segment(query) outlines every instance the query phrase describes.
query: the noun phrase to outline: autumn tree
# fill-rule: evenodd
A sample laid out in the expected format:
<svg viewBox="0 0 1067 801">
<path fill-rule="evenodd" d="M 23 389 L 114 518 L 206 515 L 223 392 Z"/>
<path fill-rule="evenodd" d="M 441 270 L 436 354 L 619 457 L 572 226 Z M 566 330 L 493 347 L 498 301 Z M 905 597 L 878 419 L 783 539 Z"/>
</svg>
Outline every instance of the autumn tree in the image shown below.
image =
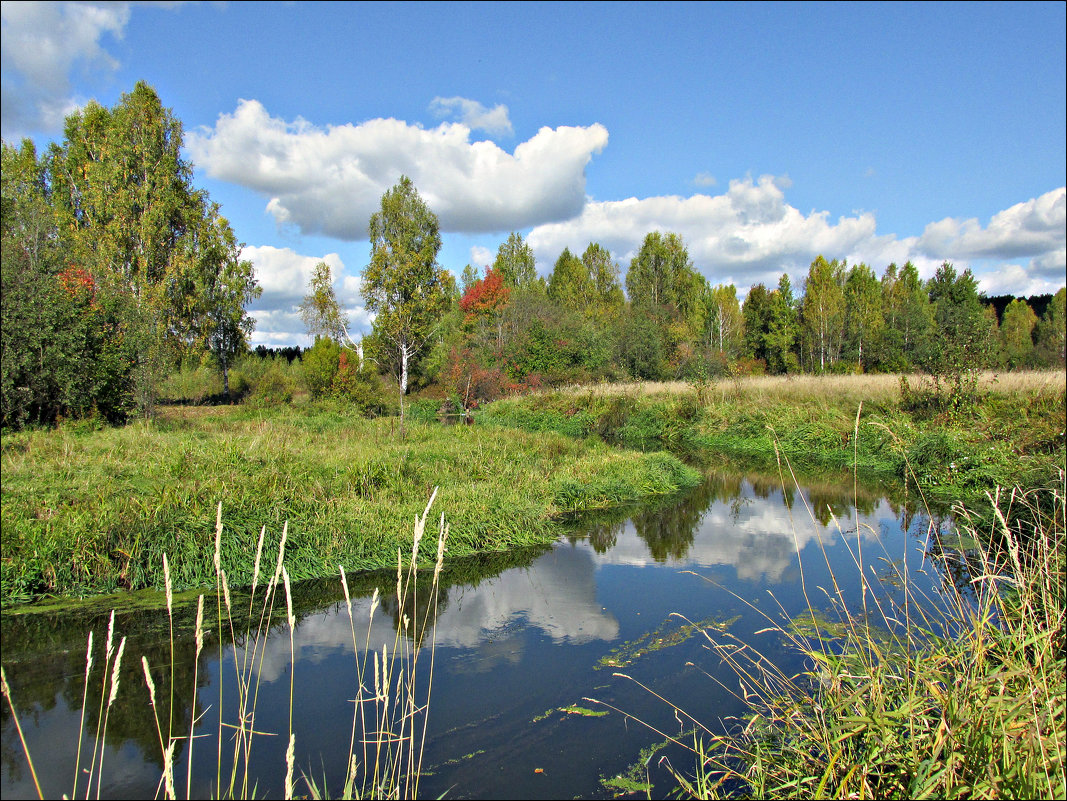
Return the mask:
<svg viewBox="0 0 1067 801">
<path fill-rule="evenodd" d="M 501 348 L 503 335 L 502 328 L 503 314 L 508 302 L 512 289 L 505 285 L 502 274 L 491 268 L 486 268 L 486 273 L 483 279 L 474 281 L 463 294 L 459 301 L 459 306 L 466 316 L 467 322 L 474 326 L 481 325 L 494 331 L 497 349 Z"/>
<path fill-rule="evenodd" d="M 421 198 L 410 179 L 403 175 L 397 184 L 382 196 L 380 210 L 371 217 L 369 228 L 372 251 L 370 261 L 363 273 L 363 294 L 367 310 L 376 314 L 372 332 L 382 345 L 386 362 L 392 366 L 400 390 L 401 432 L 405 431 L 403 397 L 407 393 L 411 363 L 431 338 L 441 317 L 448 308 L 454 280 L 437 262 L 441 239 L 438 219 Z"/>
</svg>

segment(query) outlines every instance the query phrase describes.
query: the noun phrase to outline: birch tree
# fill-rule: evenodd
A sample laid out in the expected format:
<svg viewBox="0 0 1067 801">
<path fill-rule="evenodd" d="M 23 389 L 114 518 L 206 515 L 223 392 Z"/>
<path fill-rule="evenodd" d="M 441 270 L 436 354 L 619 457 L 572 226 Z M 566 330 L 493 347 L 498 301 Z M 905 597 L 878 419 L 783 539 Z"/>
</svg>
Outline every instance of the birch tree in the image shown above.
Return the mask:
<svg viewBox="0 0 1067 801">
<path fill-rule="evenodd" d="M 368 310 L 376 315 L 372 329 L 394 371 L 400 391 L 401 432 L 404 432 L 404 396 L 407 392 L 412 361 L 428 343 L 449 303 L 447 274 L 437 262 L 441 239 L 438 219 L 421 198 L 410 179 L 403 175 L 399 182 L 382 196 L 380 211 L 372 215 L 369 227 L 372 250 L 371 259 L 364 272 L 362 293 Z"/>
</svg>

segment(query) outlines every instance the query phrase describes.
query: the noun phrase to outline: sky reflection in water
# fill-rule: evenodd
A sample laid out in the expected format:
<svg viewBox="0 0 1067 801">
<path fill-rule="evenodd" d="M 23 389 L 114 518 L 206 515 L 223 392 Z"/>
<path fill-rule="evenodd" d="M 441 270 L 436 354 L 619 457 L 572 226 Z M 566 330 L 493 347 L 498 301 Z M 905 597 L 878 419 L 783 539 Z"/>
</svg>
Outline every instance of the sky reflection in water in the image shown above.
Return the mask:
<svg viewBox="0 0 1067 801">
<path fill-rule="evenodd" d="M 834 487 L 785 492 L 771 482 L 719 476 L 679 500 L 601 516 L 533 561 L 443 588 L 436 621 L 436 659 L 426 758 L 434 773 L 423 782 L 423 794 L 468 797 L 610 796 L 600 780 L 624 770 L 642 747 L 660 738 L 617 712 L 601 719 L 546 713 L 593 696 L 650 723 L 678 731 L 669 709 L 635 684 L 643 681 L 708 722 L 741 712 L 729 695 L 687 661 L 730 681 L 697 636 L 662 651 L 644 653 L 625 669 L 632 682 L 596 668 L 605 654 L 658 628 L 680 627 L 675 612 L 693 621 L 740 616 L 732 631 L 742 637 L 768 625 L 764 615 L 794 614 L 802 610 L 798 546 L 810 596 L 827 601 L 816 587 L 832 587 L 830 565 L 845 597 L 857 597 L 859 586 L 853 555 L 863 549 L 863 562 L 884 573 L 889 560 L 908 567 L 912 581 L 935 587 L 941 577 L 923 574 L 928 517 L 916 518 L 878 494 L 863 494 L 855 504 L 851 490 Z M 349 737 L 355 683 L 352 635 L 339 581 L 296 587 L 300 621 L 295 633 L 297 762 L 339 789 Z M 49 647 L 42 646 L 40 632 L 19 634 L 19 624 L 4 617 L 4 662 L 46 793 L 70 792 L 84 664 L 85 622 L 55 624 Z M 104 795 L 154 795 L 159 773 L 154 727 L 110 720 Z M 257 728 L 287 730 L 290 646 L 285 626 L 275 629 L 263 653 Z M 4 799 L 34 795 L 9 712 L 4 708 L 1 787 Z M 213 733 L 217 724 L 217 647 L 201 656 L 199 697 L 203 732 Z M 262 738 L 259 792 L 275 793 L 284 775 L 284 737 Z M 395 642 L 397 624 L 388 600 L 371 621 L 369 643 L 375 650 Z M 207 738 L 194 749 L 194 793 L 209 795 L 215 775 Z M 353 603 L 359 651 L 367 645 L 370 586 Z M 133 666 L 145 649 L 163 647 L 132 640 L 126 657 Z M 146 699 L 129 701 L 129 714 L 151 715 Z M 771 641 L 766 652 L 794 658 Z M 383 577 L 381 593 L 395 592 L 395 585 Z M 189 720 L 188 688 L 181 719 Z M 138 683 L 132 670 L 124 682 Z"/>
</svg>

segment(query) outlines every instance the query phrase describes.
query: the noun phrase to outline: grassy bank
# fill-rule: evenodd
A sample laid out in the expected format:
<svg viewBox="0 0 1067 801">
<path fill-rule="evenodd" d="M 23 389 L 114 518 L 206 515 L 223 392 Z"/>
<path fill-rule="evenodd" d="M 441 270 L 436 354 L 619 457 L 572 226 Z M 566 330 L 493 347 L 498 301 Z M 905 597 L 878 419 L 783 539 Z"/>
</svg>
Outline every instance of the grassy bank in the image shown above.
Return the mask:
<svg viewBox="0 0 1067 801">
<path fill-rule="evenodd" d="M 957 509 L 961 530 L 976 546 L 959 556 L 954 570 L 961 577 L 935 599 L 918 595 L 905 575 L 897 576 L 907 590 L 903 601 L 891 602 L 865 579 L 863 603 L 838 601 L 831 612 L 806 612 L 791 620 L 768 619 L 768 627 L 804 657 L 809 668 L 799 675 L 784 674 L 750 644 L 709 628 L 705 633 L 711 649 L 736 671 L 737 685 L 730 688 L 750 709 L 741 726 L 722 737 L 691 714 L 697 734 L 681 746 L 693 749 L 695 770 L 672 770 L 682 796 L 701 798 L 1063 798 L 1067 792 L 1067 690 L 1065 653 L 1067 617 L 1064 484 L 1055 490 L 1017 491 L 993 497 L 993 511 Z M 991 532 L 974 519 L 995 520 Z"/>
<path fill-rule="evenodd" d="M 856 469 L 868 477 L 907 479 L 931 496 L 946 499 L 980 499 L 984 492 L 999 486 L 1046 486 L 1064 465 L 1065 400 L 1063 371 L 980 376 L 974 394 L 958 400 L 937 393 L 927 379 L 909 376 L 910 394 L 903 393 L 899 376 L 774 377 L 702 384 L 643 384 L 582 388 L 498 401 L 481 412 L 484 421 L 534 432 L 553 431 L 576 437 L 598 436 L 609 442 L 645 449 L 662 448 L 713 464 L 727 458 L 740 466 L 767 470 L 775 465 L 780 454 L 801 470 Z"/>
<path fill-rule="evenodd" d="M 341 562 L 350 570 L 395 567 L 397 549 L 410 550 L 410 524 L 436 486 L 441 488 L 438 503 L 451 511 L 450 557 L 553 541 L 560 531 L 555 518 L 577 510 L 602 508 L 696 484 L 699 474 L 668 454 L 626 451 L 549 432 L 518 432 L 483 426 L 450 426 L 414 422 L 402 441 L 391 419 L 368 420 L 339 408 L 172 407 L 152 422 L 96 431 L 65 429 L 4 434 L 2 445 L 2 600 L 6 604 L 44 594 L 84 594 L 162 585 L 162 553 L 168 553 L 176 588 L 203 586 L 213 582 L 212 548 L 216 507 L 221 501 L 226 522 L 222 562 L 234 586 L 250 581 L 261 527 L 266 526 L 268 543 L 276 543 L 288 521 L 287 566 L 294 579 L 334 574 Z"/>
</svg>

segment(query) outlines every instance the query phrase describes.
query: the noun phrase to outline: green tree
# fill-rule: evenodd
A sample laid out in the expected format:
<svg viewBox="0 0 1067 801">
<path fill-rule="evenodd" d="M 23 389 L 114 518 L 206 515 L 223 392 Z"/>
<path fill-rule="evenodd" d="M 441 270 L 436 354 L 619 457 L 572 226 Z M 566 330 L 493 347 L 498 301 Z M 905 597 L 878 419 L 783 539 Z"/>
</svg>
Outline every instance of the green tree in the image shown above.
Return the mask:
<svg viewBox="0 0 1067 801">
<path fill-rule="evenodd" d="M 584 313 L 591 303 L 592 286 L 587 268 L 583 261 L 571 253 L 566 247 L 557 260 L 548 282 L 548 295 L 551 300 L 563 308 L 575 312 Z"/>
<path fill-rule="evenodd" d="M 248 350 L 247 337 L 253 332 L 255 320 L 247 313 L 246 306 L 263 293 L 255 278 L 252 262 L 240 258 L 242 245 L 238 244 L 228 221 L 219 215 L 219 206 L 213 203 L 209 214 L 202 218 L 201 224 L 207 229 L 197 246 L 200 283 L 196 291 L 198 318 L 203 341 L 222 371 L 224 394 L 230 396 L 229 371 L 235 359 Z"/>
<path fill-rule="evenodd" d="M 234 240 L 228 224 L 204 192 L 192 186 L 192 166 L 182 158 L 182 123 L 163 105 L 155 90 L 141 81 L 110 110 L 92 102 L 66 119 L 63 142 L 52 144 L 44 161 L 49 206 L 55 215 L 59 240 L 67 261 L 89 272 L 100 300 L 119 315 L 138 407 L 146 414 L 154 401 L 154 385 L 168 362 L 189 354 L 190 347 L 209 347 L 213 341 L 218 355 L 242 339 L 233 335 L 248 318 L 243 317 L 220 338 L 235 297 L 250 298 L 254 293 L 236 289 L 233 257 L 215 258 L 217 242 Z M 227 274 L 206 275 L 208 269 Z"/>
<path fill-rule="evenodd" d="M 739 353 L 743 330 L 741 308 L 738 300 L 736 286 L 732 285 L 720 285 L 709 289 L 706 295 L 706 331 L 708 344 L 726 358 L 735 358 Z"/>
<path fill-rule="evenodd" d="M 645 310 L 631 306 L 623 316 L 616 345 L 616 360 L 631 377 L 640 380 L 660 380 L 664 374 L 664 349 L 662 328 L 654 318 Z"/>
<path fill-rule="evenodd" d="M 845 300 L 842 289 L 844 266 L 835 260 L 828 263 L 821 254 L 811 263 L 806 281 L 800 314 L 801 326 L 805 337 L 813 368 L 823 372 L 836 361 L 844 325 Z"/>
<path fill-rule="evenodd" d="M 25 139 L 19 149 L 2 144 L 2 181 L 0 185 L 0 256 L 2 260 L 0 295 L 0 425 L 51 424 L 60 416 L 86 417 L 95 414 L 110 422 L 122 422 L 130 410 L 129 364 L 124 357 L 124 330 L 116 316 L 113 299 L 102 294 L 88 270 L 67 262 L 67 255 L 60 243 L 54 216 L 48 202 L 46 176 L 32 143 Z"/>
<path fill-rule="evenodd" d="M 328 396 L 331 392 L 340 366 L 341 348 L 331 337 L 321 335 L 316 338 L 314 345 L 304 352 L 302 359 L 303 377 L 305 385 L 313 399 L 318 399 Z"/>
<path fill-rule="evenodd" d="M 769 369 L 774 373 L 778 374 L 795 371 L 799 365 L 794 349 L 799 337 L 799 326 L 797 309 L 788 275 L 783 273 L 780 278 L 779 285 L 770 295 L 770 307 L 764 336 L 765 342 L 764 349 Z"/>
<path fill-rule="evenodd" d="M 927 289 L 934 312 L 935 333 L 939 347 L 932 350 L 926 364 L 927 369 L 940 373 L 958 374 L 977 370 L 987 365 L 993 353 L 995 316 L 990 321 L 977 289 L 977 281 L 969 269 L 958 275 L 951 262 L 944 262 L 927 284 Z"/>
<path fill-rule="evenodd" d="M 535 259 L 532 250 L 519 233 L 513 231 L 506 241 L 499 246 L 497 254 L 492 267 L 503 279 L 506 286 L 513 288 L 525 288 L 536 281 Z"/>
<path fill-rule="evenodd" d="M 743 330 L 742 351 L 745 356 L 768 363 L 768 356 L 766 346 L 766 335 L 769 330 L 772 313 L 772 299 L 764 284 L 760 283 L 751 287 L 742 306 Z"/>
<path fill-rule="evenodd" d="M 620 273 L 619 265 L 612 258 L 610 252 L 598 243 L 589 243 L 581 258 L 591 283 L 592 306 L 591 314 L 593 318 L 603 322 L 617 319 L 625 303 L 625 298 L 619 277 Z"/>
<path fill-rule="evenodd" d="M 632 305 L 649 310 L 658 315 L 663 308 L 676 309 L 680 306 L 680 293 L 688 288 L 687 273 L 692 273 L 692 264 L 682 239 L 675 233 L 662 234 L 656 231 L 647 234 L 638 252 L 632 260 L 626 277 L 626 290 Z"/>
<path fill-rule="evenodd" d="M 347 329 L 349 320 L 341 307 L 334 290 L 331 268 L 324 260 L 315 265 L 309 285 L 309 291 L 298 308 L 309 337 L 314 340 L 321 336 L 329 337 L 342 346 L 348 338 Z"/>
<path fill-rule="evenodd" d="M 845 319 L 845 341 L 851 357 L 854 357 L 861 370 L 868 371 L 873 358 L 872 347 L 879 339 L 884 325 L 880 284 L 874 273 L 866 264 L 861 263 L 852 267 L 847 276 L 844 289 Z"/>
<path fill-rule="evenodd" d="M 480 280 L 478 270 L 469 263 L 464 266 L 462 271 L 459 288 L 461 296 L 467 292 L 472 286 Z"/>
<path fill-rule="evenodd" d="M 1034 352 L 1033 333 L 1038 322 L 1038 318 L 1026 301 L 1016 297 L 1005 309 L 1000 328 L 1000 340 L 1004 363 L 1010 368 L 1030 366 Z"/>
<path fill-rule="evenodd" d="M 890 264 L 881 280 L 881 299 L 884 323 L 881 360 L 884 369 L 903 371 L 925 363 L 927 359 L 933 322 L 933 313 L 928 294 L 915 266 L 909 261 L 897 272 L 896 264 Z"/>
<path fill-rule="evenodd" d="M 1061 288 L 1055 294 L 1037 328 L 1036 337 L 1037 341 L 1036 354 L 1041 363 L 1050 366 L 1064 366 L 1067 355 L 1067 288 Z"/>
<path fill-rule="evenodd" d="M 372 215 L 370 222 L 371 259 L 363 274 L 363 293 L 367 310 L 376 315 L 372 332 L 383 345 L 399 385 L 402 434 L 404 430 L 404 396 L 407 392 L 411 363 L 431 338 L 439 320 L 449 308 L 455 280 L 436 262 L 441 243 L 438 219 L 421 198 L 410 179 L 403 175 L 398 183 L 382 196 L 380 211 Z"/>
<path fill-rule="evenodd" d="M 707 283 L 703 276 L 695 272 L 687 250 L 681 237 L 673 233 L 652 232 L 647 234 L 640 249 L 631 262 L 626 278 L 626 286 L 631 306 L 650 316 L 660 328 L 660 338 L 669 364 L 683 370 L 694 361 L 695 348 L 704 331 L 705 309 L 704 297 L 707 290 Z"/>
</svg>

